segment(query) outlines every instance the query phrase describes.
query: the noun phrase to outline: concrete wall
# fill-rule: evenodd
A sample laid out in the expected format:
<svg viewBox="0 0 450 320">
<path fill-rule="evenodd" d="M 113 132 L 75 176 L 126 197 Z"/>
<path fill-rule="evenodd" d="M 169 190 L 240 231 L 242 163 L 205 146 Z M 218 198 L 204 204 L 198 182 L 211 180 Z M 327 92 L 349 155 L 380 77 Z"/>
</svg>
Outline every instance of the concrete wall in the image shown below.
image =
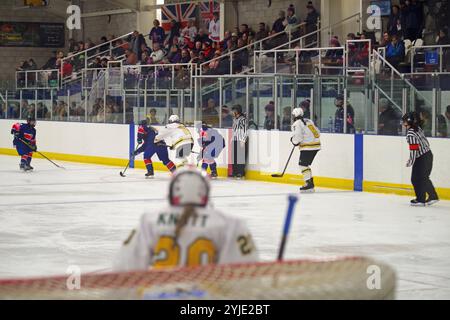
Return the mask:
<svg viewBox="0 0 450 320">
<path fill-rule="evenodd" d="M 52 51 L 58 50 L 54 48 L 36 48 L 0 47 L 0 83 L 8 81 L 14 86 L 15 70 L 17 66 L 21 61 L 33 58 L 40 68 L 52 55 Z M 48 22 L 65 23 L 64 17 L 53 12 L 53 8 L 29 9 L 13 9 L 19 7 L 20 7 L 20 2 L 14 1 L 0 1 L 0 21 L 37 22 Z M 67 32 L 66 34 L 66 41 L 67 39 Z M 21 3 L 23 7 L 23 1 Z"/>
<path fill-rule="evenodd" d="M 286 11 L 290 4 L 294 4 L 296 11 L 296 15 L 299 20 L 303 21 L 306 17 L 307 12 L 305 7 L 309 0 L 272 0 L 272 6 L 268 7 L 268 0 L 239 0 L 235 6 L 232 2 L 226 2 L 225 21 L 225 30 L 233 30 L 234 27 L 240 24 L 245 23 L 252 27 L 254 31 L 258 31 L 258 24 L 261 22 L 265 22 L 267 26 L 271 27 L 273 23 L 278 17 L 278 12 L 282 10 Z M 315 8 L 320 11 L 320 0 L 313 0 L 313 4 L 317 7 Z"/>
</svg>

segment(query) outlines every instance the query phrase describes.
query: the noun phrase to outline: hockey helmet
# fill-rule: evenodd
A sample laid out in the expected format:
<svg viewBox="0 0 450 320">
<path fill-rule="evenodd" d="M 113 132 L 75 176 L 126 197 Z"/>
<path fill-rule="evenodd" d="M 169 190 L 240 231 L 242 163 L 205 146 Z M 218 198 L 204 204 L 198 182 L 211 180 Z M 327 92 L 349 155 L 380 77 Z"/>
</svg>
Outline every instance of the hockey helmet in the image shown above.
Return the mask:
<svg viewBox="0 0 450 320">
<path fill-rule="evenodd" d="M 403 114 L 402 120 L 403 122 L 412 127 L 417 127 L 419 126 L 421 122 L 420 115 L 416 112 L 409 112 L 404 115 Z"/>
<path fill-rule="evenodd" d="M 27 124 L 31 125 L 33 128 L 36 124 L 36 118 L 32 115 L 28 115 L 27 118 Z"/>
<path fill-rule="evenodd" d="M 236 106 L 235 104 L 232 108 L 232 111 L 234 111 L 238 113 L 238 114 L 242 114 L 242 106 L 238 104 Z"/>
<path fill-rule="evenodd" d="M 205 173 L 200 171 L 196 167 L 188 166 L 187 167 L 177 170 L 172 177 L 169 187 L 169 201 L 172 206 L 184 206 L 188 205 L 204 207 L 208 204 L 209 196 L 210 186 Z"/>
<path fill-rule="evenodd" d="M 294 108 L 292 111 L 292 115 L 294 119 L 296 119 L 302 117 L 303 117 L 304 113 L 303 109 L 301 108 Z"/>
<path fill-rule="evenodd" d="M 169 118 L 168 123 L 179 123 L 180 121 L 179 117 L 177 116 L 179 115 L 171 115 Z"/>
</svg>

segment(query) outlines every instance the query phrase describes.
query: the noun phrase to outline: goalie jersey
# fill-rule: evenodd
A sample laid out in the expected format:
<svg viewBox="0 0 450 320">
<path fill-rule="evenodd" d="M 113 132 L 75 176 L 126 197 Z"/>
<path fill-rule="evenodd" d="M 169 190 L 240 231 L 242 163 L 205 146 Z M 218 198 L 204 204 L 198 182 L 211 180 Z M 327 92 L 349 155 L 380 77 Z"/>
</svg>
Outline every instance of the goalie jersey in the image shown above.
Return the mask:
<svg viewBox="0 0 450 320">
<path fill-rule="evenodd" d="M 118 271 L 145 270 L 149 268 L 195 266 L 214 263 L 222 264 L 227 263 L 237 263 L 254 262 L 258 260 L 258 255 L 249 230 L 244 222 L 238 218 L 227 216 L 210 207 L 196 208 L 196 214 L 188 219 L 187 223 L 177 240 L 175 240 L 175 230 L 176 224 L 183 212 L 183 207 L 170 206 L 156 214 L 147 213 L 142 216 L 138 228 L 132 231 L 128 239 L 124 242 L 114 263 L 113 270 Z"/>
<path fill-rule="evenodd" d="M 165 141 L 167 145 L 171 145 L 174 150 L 181 146 L 194 143 L 192 136 L 190 132 L 183 124 L 179 123 L 168 123 L 166 127 L 160 130 L 158 134 L 155 138 L 155 142 Z"/>
<path fill-rule="evenodd" d="M 306 119 L 297 119 L 292 126 L 292 136 L 291 140 L 294 145 L 299 145 L 300 150 L 321 150 L 320 135 L 320 131 L 315 125 L 313 121 L 305 118 Z"/>
</svg>

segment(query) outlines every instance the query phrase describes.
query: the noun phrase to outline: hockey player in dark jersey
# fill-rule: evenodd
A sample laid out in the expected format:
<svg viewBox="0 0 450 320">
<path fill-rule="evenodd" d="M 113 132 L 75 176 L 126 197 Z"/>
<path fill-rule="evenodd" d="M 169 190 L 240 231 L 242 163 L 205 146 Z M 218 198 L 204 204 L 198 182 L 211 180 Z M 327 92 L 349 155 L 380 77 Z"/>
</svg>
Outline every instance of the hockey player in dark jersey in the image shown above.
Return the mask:
<svg viewBox="0 0 450 320">
<path fill-rule="evenodd" d="M 219 155 L 225 146 L 225 140 L 218 131 L 207 125 L 207 123 L 203 122 L 201 127 L 199 127 L 199 135 L 198 142 L 201 147 L 201 151 L 198 159 L 202 161 L 202 170 L 207 171 L 208 167 L 211 169 L 211 178 L 217 178 L 217 165 L 215 160 Z"/>
<path fill-rule="evenodd" d="M 170 160 L 168 155 L 167 146 L 163 145 L 158 145 L 154 143 L 155 136 L 159 133 L 154 127 L 148 125 L 148 120 L 143 120 L 141 124 L 138 129 L 138 133 L 137 142 L 143 145 L 133 152 L 133 156 L 135 156 L 143 152 L 144 152 L 144 161 L 147 171 L 145 175 L 148 179 L 154 177 L 154 171 L 152 162 L 151 157 L 156 153 L 158 157 L 168 169 L 170 172 L 174 172 L 176 168 L 175 164 Z"/>
<path fill-rule="evenodd" d="M 33 152 L 37 151 L 36 140 L 36 131 L 35 127 L 36 123 L 36 119 L 32 116 L 28 116 L 27 123 L 15 123 L 12 128 L 10 133 L 14 135 L 13 145 L 15 146 L 18 153 L 21 156 L 20 167 L 21 170 L 28 171 L 33 170 L 33 167 L 30 165 L 32 160 Z"/>
</svg>

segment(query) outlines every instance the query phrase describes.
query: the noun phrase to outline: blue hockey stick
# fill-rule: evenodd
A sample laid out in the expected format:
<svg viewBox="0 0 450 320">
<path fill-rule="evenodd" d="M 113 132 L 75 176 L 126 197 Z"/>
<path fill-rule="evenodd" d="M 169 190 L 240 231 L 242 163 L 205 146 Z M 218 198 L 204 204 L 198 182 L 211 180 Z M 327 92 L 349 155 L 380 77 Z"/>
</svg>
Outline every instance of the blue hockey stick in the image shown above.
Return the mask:
<svg viewBox="0 0 450 320">
<path fill-rule="evenodd" d="M 285 247 L 287 240 L 294 210 L 296 204 L 298 200 L 298 196 L 296 195 L 289 195 L 288 200 L 288 208 L 284 225 L 281 242 L 278 255 L 278 261 L 282 261 Z"/>
</svg>

